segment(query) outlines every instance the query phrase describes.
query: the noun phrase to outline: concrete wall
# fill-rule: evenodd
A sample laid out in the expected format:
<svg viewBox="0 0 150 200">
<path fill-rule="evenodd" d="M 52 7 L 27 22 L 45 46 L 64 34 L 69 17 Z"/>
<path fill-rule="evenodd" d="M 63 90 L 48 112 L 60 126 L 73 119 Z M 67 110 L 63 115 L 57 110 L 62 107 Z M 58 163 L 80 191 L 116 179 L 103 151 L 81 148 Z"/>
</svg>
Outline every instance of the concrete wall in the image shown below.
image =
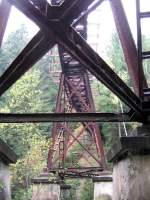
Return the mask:
<svg viewBox="0 0 150 200">
<path fill-rule="evenodd" d="M 33 191 L 32 200 L 59 200 L 60 198 L 60 186 L 56 184 L 34 184 L 33 187 Z"/>
<path fill-rule="evenodd" d="M 112 182 L 94 182 L 94 200 L 111 200 L 112 198 L 112 191 L 113 189 Z"/>
<path fill-rule="evenodd" d="M 11 200 L 11 196 L 10 185 L 10 179 L 9 166 L 3 163 L 1 159 L 0 162 L 0 200 Z"/>
<path fill-rule="evenodd" d="M 113 200 L 150 200 L 150 156 L 148 155 L 138 155 L 136 156 L 131 156 L 127 158 L 122 160 L 114 165 L 113 174 L 113 181 L 114 179 L 113 188 Z"/>
</svg>

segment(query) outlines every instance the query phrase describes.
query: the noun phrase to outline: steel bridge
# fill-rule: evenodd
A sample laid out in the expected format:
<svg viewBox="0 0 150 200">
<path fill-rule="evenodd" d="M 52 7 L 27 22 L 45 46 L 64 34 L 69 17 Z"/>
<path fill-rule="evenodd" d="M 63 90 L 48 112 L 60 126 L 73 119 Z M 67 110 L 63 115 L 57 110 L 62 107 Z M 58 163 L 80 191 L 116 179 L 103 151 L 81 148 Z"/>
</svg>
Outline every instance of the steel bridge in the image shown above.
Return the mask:
<svg viewBox="0 0 150 200">
<path fill-rule="evenodd" d="M 103 3 L 104 0 L 46 0 L 2 0 L 0 4 L 0 45 L 2 42 L 12 4 L 34 22 L 40 29 L 40 30 L 27 45 L 11 64 L 0 78 L 0 95 L 2 95 L 26 72 L 51 49 L 58 43 L 59 54 L 62 71 L 60 80 L 55 113 L 35 113 L 27 114 L 23 113 L 19 114 L 15 113 L 0 113 L 0 123 L 16 123 L 39 122 L 53 122 L 52 137 L 52 145 L 49 150 L 47 172 L 55 172 L 60 170 L 60 174 L 64 174 L 65 163 L 67 159 L 67 153 L 76 141 L 85 150 L 77 153 L 79 160 L 82 158 L 88 163 L 88 167 L 83 166 L 79 169 L 70 165 L 65 173 L 66 176 L 79 177 L 93 176 L 98 173 L 107 169 L 101 137 L 101 130 L 97 127 L 97 122 L 132 122 L 149 123 L 150 107 L 149 99 L 150 91 L 143 70 L 143 61 L 150 58 L 150 51 L 143 52 L 142 43 L 141 19 L 150 17 L 150 12 L 141 12 L 140 5 L 140 0 L 135 0 L 136 4 L 137 28 L 137 47 L 136 47 L 126 16 L 121 0 L 109 0 L 113 13 L 116 26 L 121 43 L 128 69 L 134 91 L 131 90 L 126 84 L 111 68 L 90 46 L 86 41 L 87 37 L 87 16 Z M 125 113 L 96 113 L 90 85 L 89 76 L 88 71 L 94 76 L 119 98 L 123 103 L 129 107 L 129 111 Z M 70 122 L 78 122 L 82 123 L 81 129 L 75 135 L 71 128 Z M 90 142 L 82 144 L 80 140 L 84 133 Z M 89 162 L 92 161 L 86 157 L 91 157 L 96 162 L 95 166 Z"/>
</svg>

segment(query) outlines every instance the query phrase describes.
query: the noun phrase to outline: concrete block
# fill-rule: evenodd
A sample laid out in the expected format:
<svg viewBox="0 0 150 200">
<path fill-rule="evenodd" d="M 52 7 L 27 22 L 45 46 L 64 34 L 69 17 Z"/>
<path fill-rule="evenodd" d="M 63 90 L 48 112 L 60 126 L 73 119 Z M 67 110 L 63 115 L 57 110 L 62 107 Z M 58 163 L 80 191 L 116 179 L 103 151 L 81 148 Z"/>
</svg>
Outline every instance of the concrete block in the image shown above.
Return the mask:
<svg viewBox="0 0 150 200">
<path fill-rule="evenodd" d="M 50 180 L 50 174 L 48 173 L 44 173 L 42 174 L 37 178 L 33 179 L 33 187 L 32 200 L 60 200 L 60 186 L 57 182 L 51 181 Z"/>
<path fill-rule="evenodd" d="M 108 175 L 110 176 L 101 176 L 93 178 L 94 186 L 94 200 L 112 200 L 113 185 L 112 182 L 112 176 Z"/>
<path fill-rule="evenodd" d="M 57 184 L 44 184 L 40 183 L 42 184 L 34 184 L 33 187 L 33 191 L 32 200 L 59 200 L 60 198 L 60 186 Z"/>
<path fill-rule="evenodd" d="M 113 162 L 113 200 L 150 200 L 150 188 L 149 190 L 150 182 L 150 126 L 148 125 L 144 125 L 140 127 L 131 132 L 130 136 L 126 137 L 122 137 L 114 144 L 109 152 L 108 151 L 107 157 L 109 161 Z"/>
<path fill-rule="evenodd" d="M 134 155 L 123 159 L 118 162 L 114 164 L 113 173 L 113 200 L 149 200 L 150 198 L 150 155 Z"/>
<path fill-rule="evenodd" d="M 11 200 L 11 196 L 10 181 L 10 177 L 9 164 L 11 163 L 15 163 L 17 161 L 17 157 L 16 155 L 10 147 L 0 139 L 0 200 Z"/>
<path fill-rule="evenodd" d="M 146 136 L 138 135 L 136 136 L 122 137 L 118 139 L 118 141 L 112 146 L 110 150 L 107 154 L 107 160 L 110 162 L 115 162 L 125 158 L 126 157 L 131 154 L 133 155 L 144 154 L 142 155 L 149 154 L 150 154 L 150 136 Z"/>
</svg>

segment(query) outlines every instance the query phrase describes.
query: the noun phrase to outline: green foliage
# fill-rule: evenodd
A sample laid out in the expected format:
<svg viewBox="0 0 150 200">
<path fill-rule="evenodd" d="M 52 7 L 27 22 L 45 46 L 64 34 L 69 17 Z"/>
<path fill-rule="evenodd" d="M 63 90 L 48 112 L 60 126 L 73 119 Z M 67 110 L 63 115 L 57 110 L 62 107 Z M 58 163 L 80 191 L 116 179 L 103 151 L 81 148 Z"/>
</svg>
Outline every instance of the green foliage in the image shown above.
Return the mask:
<svg viewBox="0 0 150 200">
<path fill-rule="evenodd" d="M 29 37 L 25 25 L 21 25 L 17 31 L 11 33 L 8 37 L 6 43 L 5 41 L 0 51 L 0 73 L 1 75 L 4 71 L 15 58 L 25 46 L 29 40 Z"/>
<path fill-rule="evenodd" d="M 147 82 L 150 88 L 150 66 L 149 68 L 150 64 L 150 60 L 148 59 L 147 59 L 143 61 L 143 69 L 145 76 L 147 80 Z M 143 36 L 142 39 L 143 51 L 149 51 L 150 49 L 150 38 L 149 38 L 145 36 Z"/>
<path fill-rule="evenodd" d="M 41 139 L 41 136 L 34 135 L 34 136 L 30 142 L 30 144 L 32 144 L 31 148 L 30 148 L 25 156 L 18 160 L 16 164 L 12 166 L 12 168 L 11 170 L 13 174 L 12 181 L 12 192 L 13 190 L 12 196 L 14 200 L 18 200 L 18 196 L 22 193 L 19 192 L 23 191 L 22 192 L 24 191 L 24 195 L 19 198 L 20 199 L 22 200 L 31 199 L 32 190 L 31 187 L 31 179 L 39 175 L 43 169 L 46 165 L 47 156 L 49 147 L 49 143 L 43 136 Z M 19 187 L 19 191 L 18 189 Z"/>
<path fill-rule="evenodd" d="M 117 33 L 113 33 L 111 39 L 110 44 L 108 45 L 106 49 L 107 61 L 115 72 L 118 74 L 127 85 L 131 86 L 131 81 L 129 76 L 127 67 L 124 57 L 123 51 L 121 46 L 120 41 L 118 37 Z"/>
<path fill-rule="evenodd" d="M 131 81 L 128 72 L 127 66 L 125 62 L 121 45 L 117 34 L 113 32 L 111 40 L 105 51 L 106 56 L 106 60 L 107 62 L 111 67 L 120 77 L 128 86 L 132 88 L 131 85 Z M 124 112 L 129 110 L 129 108 L 122 103 L 111 91 L 106 88 L 103 84 L 94 82 L 95 86 L 94 84 L 95 89 L 98 86 L 100 95 L 97 95 L 95 99 L 96 101 L 96 107 L 99 112 L 122 112 L 122 108 Z M 100 123 L 100 126 L 104 142 L 105 142 L 105 147 L 106 151 L 107 151 L 118 137 L 119 135 L 119 125 L 121 128 L 120 127 L 122 136 L 123 135 L 125 130 L 122 124 L 114 123 Z M 127 125 L 126 125 L 127 130 L 128 130 L 132 127 Z"/>
<path fill-rule="evenodd" d="M 51 124 L 49 123 L 42 124 L 0 124 L 0 137 L 15 151 L 19 158 L 16 164 L 12 166 L 12 200 L 30 200 L 32 192 L 31 183 L 31 179 L 39 174 L 43 169 L 46 165 L 49 146 L 50 141 L 48 137 L 50 134 Z M 57 92 L 57 87 L 49 77 L 48 78 L 49 64 L 48 66 L 49 58 L 47 54 L 35 67 L 28 72 L 9 89 L 7 93 L 0 98 L 0 112 L 30 113 L 41 112 L 50 112 L 54 110 L 55 103 Z M 22 25 L 16 32 L 10 34 L 7 40 L 0 51 L 0 73 L 2 73 L 17 55 L 25 45 L 29 39 L 25 26 Z"/>
<path fill-rule="evenodd" d="M 9 91 L 6 95 L 6 98 L 5 103 L 0 103 L 4 105 L 3 106 L 0 110 L 2 111 L 0 112 L 19 112 L 17 113 L 37 112 L 42 108 L 43 102 L 42 102 L 39 97 L 43 94 L 42 93 L 38 86 L 40 81 L 40 72 L 37 70 L 32 70 L 32 73 L 26 73 L 23 77 L 23 78 L 18 81 L 17 82 Z M 44 128 L 47 129 L 47 132 L 50 131 L 50 124 L 24 124 L 26 125 L 18 124 L 0 124 L 0 129 L 2 130 L 0 134 L 1 138 L 5 141 L 14 149 L 18 156 L 23 156 L 27 152 L 31 145 L 30 146 L 30 141 L 34 135 L 48 135 L 48 133 L 44 132 L 41 127 L 49 126 L 49 129 L 48 127 Z"/>
<path fill-rule="evenodd" d="M 70 199 L 68 200 L 76 200 L 77 199 L 77 195 L 80 187 L 80 180 L 78 179 L 74 180 L 76 179 L 72 180 L 67 180 L 67 184 L 70 185 L 71 185 L 70 195 Z"/>
<path fill-rule="evenodd" d="M 86 180 L 84 183 L 84 184 L 81 190 L 81 199 L 84 200 L 92 200 L 93 199 L 94 189 L 94 185 L 91 180 Z"/>
<path fill-rule="evenodd" d="M 4 185 L 2 180 L 0 178 L 0 192 L 2 192 Z"/>
<path fill-rule="evenodd" d="M 78 153 L 83 151 L 83 149 L 77 142 L 71 150 L 70 148 L 69 154 L 66 159 L 65 164 L 65 168 L 67 168 L 71 166 L 78 167 L 76 168 L 80 167 Z"/>
</svg>

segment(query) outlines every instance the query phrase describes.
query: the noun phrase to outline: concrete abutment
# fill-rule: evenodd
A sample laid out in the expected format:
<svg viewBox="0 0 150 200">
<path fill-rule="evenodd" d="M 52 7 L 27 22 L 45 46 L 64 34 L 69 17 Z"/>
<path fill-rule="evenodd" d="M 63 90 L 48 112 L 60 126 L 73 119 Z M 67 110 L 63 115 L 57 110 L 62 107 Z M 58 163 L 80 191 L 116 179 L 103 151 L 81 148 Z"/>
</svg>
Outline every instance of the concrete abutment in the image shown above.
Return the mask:
<svg viewBox="0 0 150 200">
<path fill-rule="evenodd" d="M 109 161 L 113 162 L 113 200 L 149 200 L 150 198 L 150 126 L 141 126 L 132 132 L 130 136 L 126 137 L 122 137 L 114 144 L 109 152 L 108 151 L 107 157 Z"/>
</svg>

